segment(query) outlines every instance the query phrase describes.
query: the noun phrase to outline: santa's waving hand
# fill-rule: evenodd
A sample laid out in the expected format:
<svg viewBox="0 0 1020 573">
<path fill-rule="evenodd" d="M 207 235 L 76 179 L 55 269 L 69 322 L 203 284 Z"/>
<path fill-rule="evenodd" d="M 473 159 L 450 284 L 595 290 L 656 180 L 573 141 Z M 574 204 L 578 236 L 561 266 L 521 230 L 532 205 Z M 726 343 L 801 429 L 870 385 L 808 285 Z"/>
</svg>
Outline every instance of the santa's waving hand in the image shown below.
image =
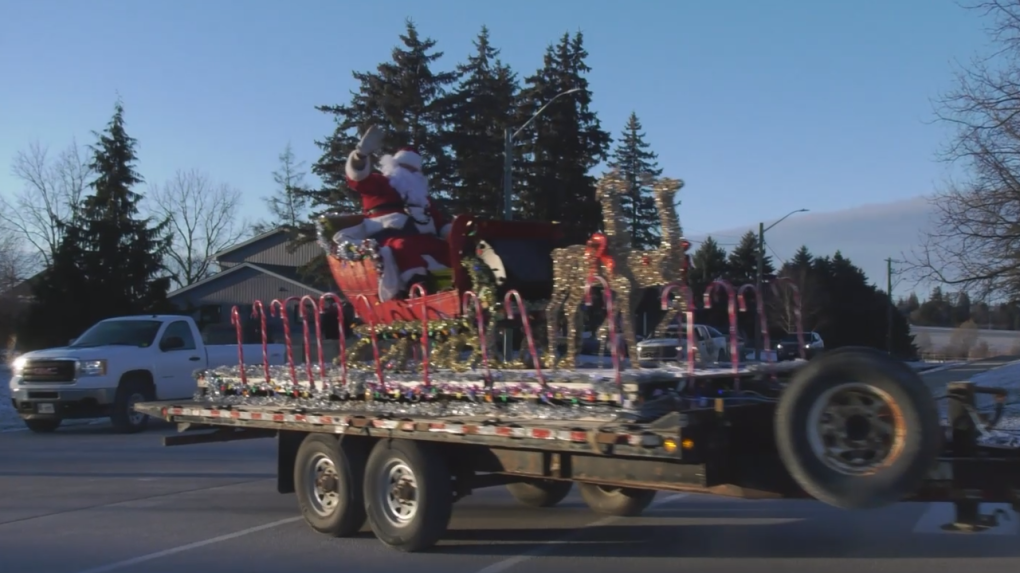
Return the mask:
<svg viewBox="0 0 1020 573">
<path fill-rule="evenodd" d="M 385 176 L 372 170 L 371 156 L 380 149 L 383 132 L 375 127 L 370 127 L 363 136 L 358 145 L 348 157 L 345 168 L 348 187 L 360 196 L 364 218 L 364 222 L 360 225 L 341 231 L 339 240 L 357 241 L 369 237 L 377 238 L 380 242 L 387 236 L 414 230 L 409 228 L 410 223 L 404 208 L 404 200 Z"/>
</svg>

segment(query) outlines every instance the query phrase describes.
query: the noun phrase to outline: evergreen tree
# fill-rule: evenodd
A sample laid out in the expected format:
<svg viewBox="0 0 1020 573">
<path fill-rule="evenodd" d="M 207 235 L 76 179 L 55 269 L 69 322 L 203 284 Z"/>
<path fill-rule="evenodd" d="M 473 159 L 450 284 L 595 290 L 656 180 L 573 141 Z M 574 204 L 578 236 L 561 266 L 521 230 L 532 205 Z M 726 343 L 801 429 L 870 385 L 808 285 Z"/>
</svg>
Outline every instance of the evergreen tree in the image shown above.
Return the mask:
<svg viewBox="0 0 1020 573">
<path fill-rule="evenodd" d="M 436 42 L 429 38 L 421 38 L 412 20 L 406 20 L 406 33 L 400 36 L 402 46 L 393 49 L 391 61 L 380 64 L 374 72 L 354 72 L 353 76 L 360 86 L 347 105 L 317 106 L 319 111 L 332 115 L 336 124 L 334 132 L 324 140 L 315 142 L 324 152 L 311 169 L 324 183 L 320 189 L 304 193 L 318 213 L 334 210 L 360 213 L 360 201 L 346 186 L 345 165 L 347 158 L 368 126 L 375 125 L 385 132 L 383 153 L 392 153 L 404 146 L 415 146 L 423 159 L 423 170 L 429 178 L 433 200 L 443 203 L 453 185 L 453 164 L 448 152 L 447 136 L 442 128 L 448 121 L 448 87 L 458 78 L 454 72 L 434 72 L 431 67 L 444 53 L 434 50 Z"/>
<path fill-rule="evenodd" d="M 952 318 L 951 323 L 954 328 L 971 319 L 971 301 L 968 293 L 964 291 L 960 291 L 956 296 L 953 302 L 951 314 Z"/>
<path fill-rule="evenodd" d="M 789 262 L 788 264 L 790 268 L 799 270 L 800 271 L 806 271 L 810 270 L 813 259 L 813 257 L 806 245 L 802 245 L 797 251 Z"/>
<path fill-rule="evenodd" d="M 704 292 L 708 284 L 717 279 L 725 277 L 728 273 L 727 252 L 709 235 L 701 244 L 691 257 L 694 268 L 689 273 L 688 282 L 692 292 L 696 308 L 702 308 Z M 699 320 L 715 324 L 725 324 L 727 313 L 724 305 L 714 304 L 709 311 L 702 311 Z"/>
<path fill-rule="evenodd" d="M 170 281 L 164 274 L 163 255 L 170 246 L 166 220 L 153 225 L 151 219 L 139 217 L 138 205 L 143 197 L 131 189 L 144 181 L 134 168 L 136 142 L 125 130 L 123 105 L 118 101 L 114 114 L 105 131 L 97 134 L 98 142 L 91 147 L 93 158 L 90 168 L 97 177 L 90 185 L 93 193 L 82 201 L 77 220 L 64 226 L 64 235 L 50 267 L 33 289 L 35 297 L 24 330 L 29 344 L 36 346 L 64 344 L 97 321 L 110 317 L 168 310 L 166 296 Z"/>
<path fill-rule="evenodd" d="M 453 207 L 457 213 L 470 213 L 481 218 L 500 219 L 503 211 L 503 172 L 505 129 L 511 128 L 515 115 L 516 95 L 518 88 L 515 73 L 499 60 L 499 50 L 491 45 L 488 30 L 484 25 L 474 43 L 475 51 L 466 62 L 457 67 L 458 86 L 449 99 L 450 116 L 447 135 L 453 155 L 453 166 L 456 176 L 456 185 L 453 189 Z"/>
<path fill-rule="evenodd" d="M 756 233 L 749 230 L 741 238 L 737 246 L 730 252 L 728 262 L 728 280 L 737 288 L 744 284 L 755 283 L 757 276 L 758 238 Z M 774 276 L 775 272 L 771 257 L 766 254 L 762 260 L 762 277 Z"/>
<path fill-rule="evenodd" d="M 309 198 L 303 191 L 305 171 L 302 171 L 305 163 L 297 161 L 289 142 L 279 157 L 279 168 L 272 173 L 273 179 L 277 186 L 272 195 L 263 198 L 271 216 L 270 221 L 256 225 L 256 233 L 262 233 L 280 226 L 296 229 L 308 221 L 308 208 Z"/>
<path fill-rule="evenodd" d="M 635 112 L 632 112 L 610 161 L 610 167 L 617 168 L 628 184 L 628 192 L 621 202 L 624 216 L 629 225 L 634 247 L 640 250 L 649 250 L 657 247 L 661 238 L 661 224 L 650 185 L 646 177 L 659 177 L 662 172 L 657 163 L 657 155 L 648 149 L 649 145 L 645 140 L 645 135 L 642 131 L 642 126 Z"/>
<path fill-rule="evenodd" d="M 607 159 L 612 137 L 603 130 L 595 112 L 591 108 L 592 96 L 586 76 L 590 69 L 586 62 L 588 54 L 584 47 L 582 34 L 578 32 L 572 37 L 565 33 L 559 43 L 546 49 L 543 67 L 525 80 L 525 86 L 520 96 L 518 125 L 523 125 L 556 96 L 571 89 L 579 90 L 555 101 L 523 130 L 519 138 L 522 161 L 519 175 L 515 175 L 517 208 L 526 219 L 564 222 L 566 241 L 573 243 L 582 243 L 602 226 L 601 211 L 594 192 L 595 178 L 589 175 L 592 169 Z"/>
</svg>

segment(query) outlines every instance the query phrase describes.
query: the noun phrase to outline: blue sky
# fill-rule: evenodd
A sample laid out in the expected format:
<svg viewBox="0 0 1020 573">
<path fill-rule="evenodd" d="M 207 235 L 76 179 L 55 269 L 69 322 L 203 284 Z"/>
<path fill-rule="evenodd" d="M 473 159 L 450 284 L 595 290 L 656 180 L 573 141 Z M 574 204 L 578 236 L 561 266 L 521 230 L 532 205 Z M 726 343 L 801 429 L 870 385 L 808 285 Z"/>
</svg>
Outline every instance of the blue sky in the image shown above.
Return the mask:
<svg viewBox="0 0 1020 573">
<path fill-rule="evenodd" d="M 177 168 L 199 168 L 245 192 L 245 215 L 261 217 L 279 152 L 290 140 L 298 157 L 310 164 L 319 156 L 313 141 L 332 132 L 331 120 L 312 106 L 345 102 L 353 85 L 351 70 L 368 70 L 388 58 L 408 17 L 445 52 L 444 68 L 465 58 L 481 25 L 487 25 L 505 60 L 524 76 L 538 68 L 544 48 L 565 32 L 584 31 L 589 52 L 594 105 L 605 128 L 617 136 L 630 112 L 637 111 L 666 174 L 686 180 L 681 219 L 688 234 L 742 227 L 804 207 L 817 213 L 929 194 L 947 172 L 933 157 L 947 132 L 932 122 L 930 99 L 951 86 L 954 60 L 964 61 L 987 46 L 980 18 L 949 0 L 843 1 L 800 0 L 701 2 L 682 0 L 470 2 L 466 0 L 391 0 L 381 3 L 340 0 L 0 0 L 0 164 L 8 165 L 15 152 L 34 139 L 60 149 L 74 137 L 85 144 L 108 120 L 118 93 L 124 100 L 129 132 L 139 140 L 140 170 L 149 183 L 162 183 Z M 19 184 L 0 168 L 0 194 L 14 191 Z"/>
</svg>

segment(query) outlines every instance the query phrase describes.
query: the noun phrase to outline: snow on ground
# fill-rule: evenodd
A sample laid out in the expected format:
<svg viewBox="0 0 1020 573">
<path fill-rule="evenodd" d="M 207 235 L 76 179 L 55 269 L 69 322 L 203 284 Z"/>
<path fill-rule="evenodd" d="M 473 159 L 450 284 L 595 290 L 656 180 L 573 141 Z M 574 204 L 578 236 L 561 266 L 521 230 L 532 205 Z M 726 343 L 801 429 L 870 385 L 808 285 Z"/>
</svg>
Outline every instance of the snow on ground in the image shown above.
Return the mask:
<svg viewBox="0 0 1020 573">
<path fill-rule="evenodd" d="M 0 364 L 0 430 L 21 427 L 22 423 L 16 414 L 11 403 L 10 389 L 8 383 L 10 376 L 10 371 L 6 365 Z"/>
<path fill-rule="evenodd" d="M 989 443 L 1014 447 L 1020 447 L 1020 361 L 1016 361 L 975 376 L 970 380 L 975 384 L 983 387 L 1004 388 L 1008 391 L 1003 417 L 993 430 L 985 441 Z M 977 397 L 978 408 L 984 413 L 991 413 L 994 407 L 994 402 L 992 398 L 984 395 Z"/>
</svg>

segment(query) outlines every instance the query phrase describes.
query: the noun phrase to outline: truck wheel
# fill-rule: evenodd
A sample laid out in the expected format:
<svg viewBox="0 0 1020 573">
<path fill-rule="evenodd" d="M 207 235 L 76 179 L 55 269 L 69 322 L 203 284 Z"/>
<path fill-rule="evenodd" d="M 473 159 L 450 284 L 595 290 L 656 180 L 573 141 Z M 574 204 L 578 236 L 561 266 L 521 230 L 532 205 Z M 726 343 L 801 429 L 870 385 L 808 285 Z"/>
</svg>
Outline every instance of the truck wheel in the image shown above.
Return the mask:
<svg viewBox="0 0 1020 573">
<path fill-rule="evenodd" d="M 507 488 L 516 501 L 527 506 L 543 508 L 555 506 L 567 497 L 572 488 L 573 483 L 569 481 L 547 480 L 530 480 L 507 484 Z"/>
<path fill-rule="evenodd" d="M 578 483 L 580 494 L 587 504 L 594 512 L 605 515 L 625 517 L 638 516 L 651 504 L 657 491 L 628 488 L 619 488 L 586 483 Z"/>
<path fill-rule="evenodd" d="M 58 429 L 62 422 L 62 419 L 43 418 L 41 419 L 27 419 L 23 420 L 27 428 L 34 433 L 51 433 Z"/>
<path fill-rule="evenodd" d="M 834 506 L 849 509 L 877 508 L 896 502 L 915 490 L 935 463 L 939 452 L 941 436 L 937 410 L 930 392 L 916 372 L 882 352 L 866 347 L 830 352 L 817 356 L 796 373 L 780 399 L 775 418 L 775 435 L 780 457 L 793 478 L 805 491 L 817 499 Z"/>
<path fill-rule="evenodd" d="M 381 440 L 375 445 L 368 459 L 365 477 L 366 510 L 372 530 L 383 543 L 397 550 L 408 552 L 422 551 L 435 545 L 447 530 L 452 511 L 453 499 L 452 479 L 445 458 L 432 445 L 408 440 Z"/>
<path fill-rule="evenodd" d="M 134 405 L 140 402 L 155 400 L 155 395 L 151 385 L 148 381 L 135 378 L 130 378 L 122 381 L 117 390 L 112 408 L 111 419 L 114 430 L 120 433 L 137 433 L 145 430 L 148 424 L 149 417 L 134 410 Z"/>
<path fill-rule="evenodd" d="M 363 491 L 363 481 L 367 454 L 355 441 L 345 443 L 330 435 L 309 434 L 302 442 L 297 451 L 294 468 L 294 486 L 300 509 L 306 522 L 315 531 L 336 537 L 346 537 L 356 534 L 366 522 L 366 516 Z"/>
</svg>

